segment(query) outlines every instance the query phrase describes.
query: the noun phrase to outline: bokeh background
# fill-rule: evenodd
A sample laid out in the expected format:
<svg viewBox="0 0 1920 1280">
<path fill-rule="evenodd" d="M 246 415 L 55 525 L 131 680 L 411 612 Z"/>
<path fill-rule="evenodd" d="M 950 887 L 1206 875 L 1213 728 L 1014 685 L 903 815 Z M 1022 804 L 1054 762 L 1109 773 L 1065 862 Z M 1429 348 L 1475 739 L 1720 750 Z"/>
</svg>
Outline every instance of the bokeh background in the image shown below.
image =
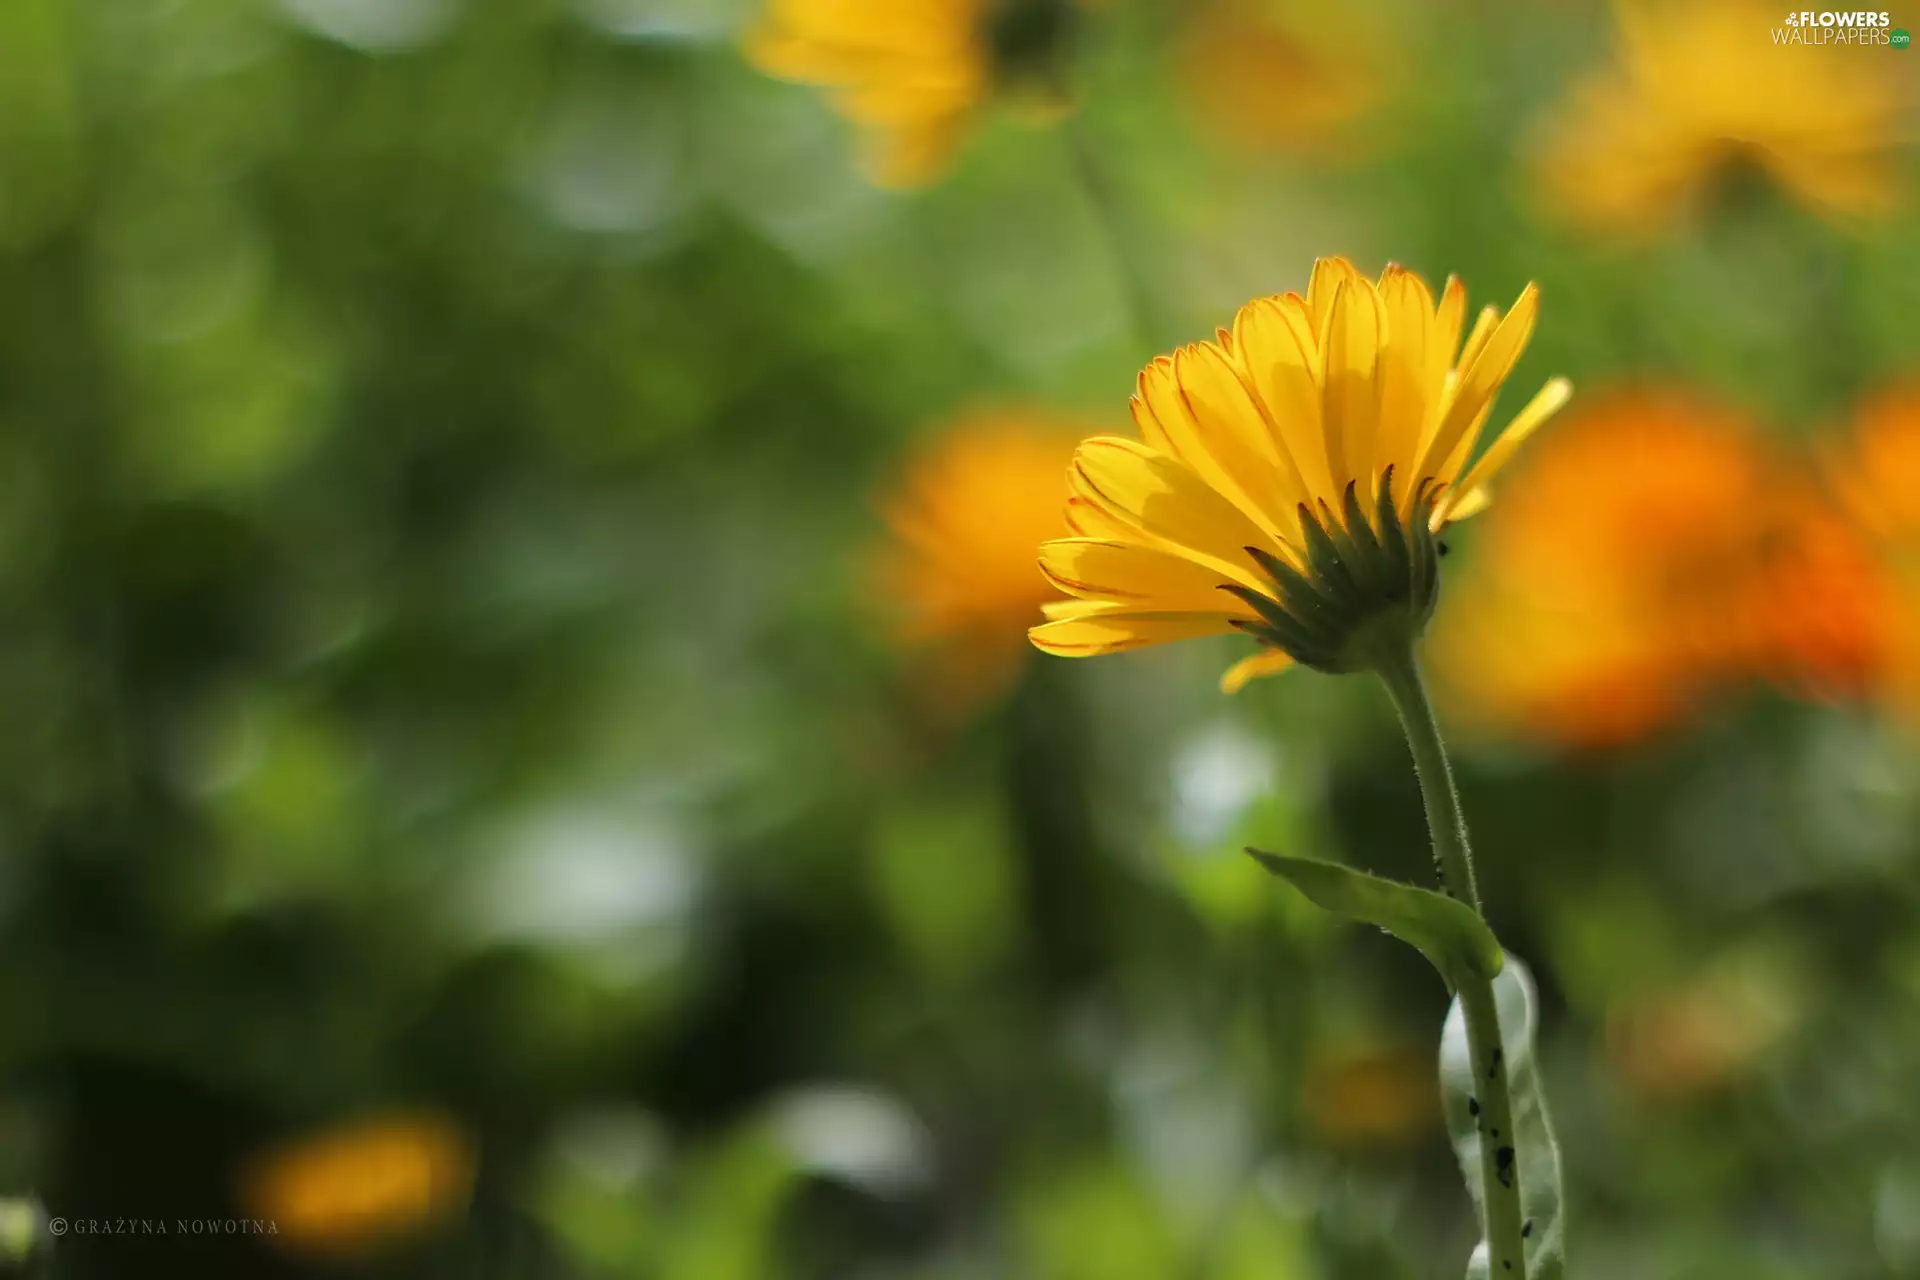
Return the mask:
<svg viewBox="0 0 1920 1280">
<path fill-rule="evenodd" d="M 1920 634 L 1920 211 L 1912 178 L 1917 53 L 1885 43 L 1781 44 L 1779 6 L 1106 0 L 6 0 L 0 18 L 0 1183 L 0 1234 L 52 1276 L 664 1277 L 668 1280 L 1421 1280 L 1459 1275 L 1474 1235 L 1436 1106 L 1433 1051 L 1446 993 L 1412 950 L 1324 917 L 1238 852 L 1248 842 L 1421 880 L 1428 862 L 1417 790 L 1385 697 L 1370 682 L 1297 674 L 1219 693 L 1230 639 L 1073 664 L 1025 646 L 1073 438 L 1122 432 L 1135 370 L 1260 294 L 1302 288 L 1316 254 L 1463 276 L 1478 306 L 1541 282 L 1544 314 L 1517 382 L 1571 376 L 1577 399 L 1506 476 L 1492 511 L 1454 531 L 1431 653 L 1494 926 L 1542 981 L 1544 1072 L 1566 1150 L 1577 1277 L 1847 1280 L 1920 1275 L 1920 785 L 1914 635 Z"/>
</svg>

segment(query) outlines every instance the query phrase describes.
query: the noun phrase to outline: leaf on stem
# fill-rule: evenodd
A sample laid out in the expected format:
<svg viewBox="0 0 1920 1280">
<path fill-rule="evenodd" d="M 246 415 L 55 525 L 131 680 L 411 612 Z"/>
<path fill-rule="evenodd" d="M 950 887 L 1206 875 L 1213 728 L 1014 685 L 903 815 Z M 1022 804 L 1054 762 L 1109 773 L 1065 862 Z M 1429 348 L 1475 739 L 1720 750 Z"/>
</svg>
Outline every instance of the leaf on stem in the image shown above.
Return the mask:
<svg viewBox="0 0 1920 1280">
<path fill-rule="evenodd" d="M 1519 1176 L 1528 1280 L 1562 1280 L 1565 1271 L 1560 1154 L 1550 1120 L 1535 1053 L 1539 1001 L 1531 975 L 1523 963 L 1509 954 L 1493 985 L 1509 1087 L 1514 1134 L 1494 1139 L 1481 1133 L 1464 1011 L 1456 998 L 1443 1028 L 1440 1056 L 1440 1076 L 1445 1115 L 1451 1141 L 1474 1202 L 1484 1237 L 1485 1209 L 1481 1195 L 1481 1142 L 1492 1139 L 1513 1147 Z M 1488 1249 L 1483 1237 L 1470 1259 L 1466 1280 L 1490 1280 Z"/>
<path fill-rule="evenodd" d="M 1481 916 L 1470 907 L 1442 894 L 1378 877 L 1356 869 L 1319 860 L 1266 853 L 1252 848 L 1247 851 L 1273 874 L 1287 881 L 1319 907 L 1350 919 L 1372 924 L 1419 949 L 1440 973 L 1450 990 L 1458 990 L 1464 980 L 1490 979 L 1501 971 L 1502 949 Z"/>
</svg>

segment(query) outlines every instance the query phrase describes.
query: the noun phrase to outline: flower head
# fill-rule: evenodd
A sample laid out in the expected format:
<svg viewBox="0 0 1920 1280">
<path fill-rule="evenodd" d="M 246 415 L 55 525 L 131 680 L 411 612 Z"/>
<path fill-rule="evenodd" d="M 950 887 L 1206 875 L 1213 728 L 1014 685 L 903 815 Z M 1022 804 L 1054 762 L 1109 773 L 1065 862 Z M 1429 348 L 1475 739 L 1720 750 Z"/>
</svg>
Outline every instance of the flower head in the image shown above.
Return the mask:
<svg viewBox="0 0 1920 1280">
<path fill-rule="evenodd" d="M 1802 202 L 1832 216 L 1865 216 L 1884 212 L 1892 202 L 1902 133 L 1899 59 L 1876 60 L 1842 48 L 1811 48 L 1781 38 L 1780 11 L 1757 0 L 1690 0 L 1657 6 L 1642 0 L 1616 0 L 1620 43 L 1618 64 L 1582 82 L 1543 134 L 1537 170 L 1548 201 L 1576 220 L 1637 232 L 1663 223 L 1701 195 L 1716 178 L 1747 168 L 1760 171 Z"/>
<path fill-rule="evenodd" d="M 1436 629 L 1431 648 L 1442 684 L 1468 720 L 1566 747 L 1622 747 L 1668 729 L 1712 695 L 1757 679 L 1815 690 L 1859 683 L 1868 660 L 1872 571 L 1830 507 L 1745 416 L 1681 391 L 1645 390 L 1604 395 L 1571 419 L 1530 458 L 1517 496 L 1490 516 L 1459 585 L 1458 606 Z"/>
<path fill-rule="evenodd" d="M 257 1157 L 243 1175 L 240 1193 L 248 1212 L 275 1222 L 278 1243 L 289 1250 L 319 1254 L 351 1254 L 432 1225 L 464 1209 L 472 1189 L 475 1153 L 467 1133 L 442 1116 L 423 1114 L 398 1114 L 353 1122 L 277 1147 Z"/>
<path fill-rule="evenodd" d="M 1053 594 L 1032 560 L 1035 544 L 1064 532 L 1059 500 L 1061 474 L 1084 430 L 1060 417 L 1030 410 L 976 410 L 953 423 L 914 456 L 881 504 L 888 533 L 876 556 L 875 592 L 893 618 L 896 638 L 906 647 L 937 653 L 940 684 L 951 702 L 974 703 L 1006 683 L 1022 654 L 1025 630 L 1041 617 L 1041 604 Z"/>
<path fill-rule="evenodd" d="M 1065 23 L 1058 0 L 781 0 L 771 0 L 766 15 L 747 37 L 747 57 L 769 74 L 830 89 L 836 110 L 865 129 L 869 140 L 868 168 L 876 181 L 889 186 L 915 187 L 933 180 L 948 165 L 979 108 L 1001 80 L 1046 60 Z"/>
<path fill-rule="evenodd" d="M 1871 399 L 1857 411 L 1846 449 L 1835 457 L 1829 471 L 1850 526 L 1859 531 L 1871 553 L 1881 591 L 1875 601 L 1870 687 L 1907 720 L 1920 723 L 1920 384 L 1892 388 Z"/>
<path fill-rule="evenodd" d="M 1530 284 L 1509 311 L 1483 309 L 1464 341 L 1466 289 L 1450 278 L 1437 304 L 1422 278 L 1393 265 L 1371 282 L 1340 257 L 1317 262 L 1307 292 L 1259 299 L 1242 308 L 1231 330 L 1158 359 L 1141 373 L 1132 406 L 1142 442 L 1101 436 L 1082 443 L 1068 474 L 1067 522 L 1076 536 L 1042 545 L 1040 566 L 1070 598 L 1047 605 L 1048 622 L 1030 632 L 1035 646 L 1061 656 L 1087 656 L 1202 635 L 1243 631 L 1265 646 L 1222 679 L 1228 691 L 1297 662 L 1335 673 L 1371 666 L 1379 645 L 1412 641 L 1436 603 L 1439 531 L 1487 505 L 1490 482 L 1524 440 L 1565 402 L 1571 390 L 1563 379 L 1550 381 L 1471 464 L 1496 394 L 1526 345 L 1537 311 L 1537 289 Z"/>
</svg>

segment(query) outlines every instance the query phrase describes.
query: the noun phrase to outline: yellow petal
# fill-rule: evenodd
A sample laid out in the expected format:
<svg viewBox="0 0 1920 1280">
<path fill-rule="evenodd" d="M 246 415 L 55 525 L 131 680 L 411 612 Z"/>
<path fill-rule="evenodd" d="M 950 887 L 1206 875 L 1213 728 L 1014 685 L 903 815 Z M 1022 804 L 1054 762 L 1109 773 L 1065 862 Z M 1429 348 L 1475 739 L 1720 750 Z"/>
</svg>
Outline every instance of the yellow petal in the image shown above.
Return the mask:
<svg viewBox="0 0 1920 1280">
<path fill-rule="evenodd" d="M 1260 580 L 1243 548 L 1272 545 L 1271 540 L 1248 517 L 1181 462 L 1138 443 L 1114 437 L 1095 437 L 1080 444 L 1068 479 L 1071 493 L 1090 502 L 1105 517 L 1138 535 L 1130 540 L 1162 544 L 1225 575 L 1222 580 L 1240 582 L 1259 590 Z"/>
<path fill-rule="evenodd" d="M 1076 538 L 1051 541 L 1040 547 L 1040 568 L 1047 578 L 1063 591 L 1079 597 L 1129 603 L 1132 608 L 1160 612 L 1208 612 L 1252 619 L 1254 613 L 1238 598 L 1221 589 L 1221 576 L 1196 562 L 1171 551 L 1131 543 Z"/>
<path fill-rule="evenodd" d="M 1115 610 L 1114 602 L 1106 600 L 1069 599 L 1058 599 L 1042 602 L 1042 614 L 1051 622 L 1085 617 Z"/>
<path fill-rule="evenodd" d="M 1345 257 L 1333 256 L 1316 260 L 1310 279 L 1306 301 L 1314 334 L 1323 333 L 1337 293 L 1345 283 L 1357 277 L 1358 273 Z"/>
<path fill-rule="evenodd" d="M 1489 483 L 1529 436 L 1569 401 L 1572 391 L 1571 384 L 1566 378 L 1556 378 L 1549 381 L 1513 419 L 1462 480 L 1440 504 L 1443 509 L 1451 507 L 1446 519 L 1463 519 L 1460 509 L 1473 493 Z"/>
<path fill-rule="evenodd" d="M 1475 351 L 1471 363 L 1464 366 L 1445 415 L 1434 436 L 1424 447 L 1421 468 L 1423 474 L 1433 474 L 1436 463 L 1449 457 L 1473 423 L 1484 415 L 1494 394 L 1510 372 L 1529 339 L 1538 309 L 1538 287 L 1530 283 L 1509 311 Z M 1470 337 L 1469 350 L 1476 345 Z"/>
<path fill-rule="evenodd" d="M 1498 307 L 1490 304 L 1481 309 L 1454 366 L 1463 373 L 1474 363 L 1483 347 L 1494 331 L 1502 316 Z"/>
<path fill-rule="evenodd" d="M 1426 371 L 1428 418 L 1432 417 L 1437 408 L 1448 372 L 1455 367 L 1467 300 L 1466 287 L 1456 276 L 1449 276 L 1436 309 Z"/>
<path fill-rule="evenodd" d="M 1447 524 L 1463 521 L 1481 513 L 1492 504 L 1492 495 L 1490 489 L 1483 484 L 1469 489 L 1465 488 L 1460 490 L 1462 496 L 1445 514 L 1442 518 Z"/>
<path fill-rule="evenodd" d="M 1224 673 L 1220 682 L 1222 692 L 1230 695 L 1238 692 L 1253 679 L 1279 674 L 1293 666 L 1293 659 L 1283 651 L 1275 649 L 1264 649 L 1237 662 Z"/>
<path fill-rule="evenodd" d="M 1199 344 L 1157 360 L 1140 374 L 1132 408 L 1144 439 L 1189 466 L 1203 481 L 1225 496 L 1273 539 L 1290 538 L 1298 523 L 1291 507 L 1300 499 L 1284 479 L 1276 447 L 1266 431 L 1264 419 L 1225 351 L 1211 344 Z"/>
<path fill-rule="evenodd" d="M 1315 332 L 1305 301 L 1295 294 L 1254 300 L 1242 308 L 1235 318 L 1233 352 L 1242 377 L 1252 389 L 1282 455 L 1291 465 L 1305 495 L 1331 492 L 1332 484 L 1326 469 L 1322 436 Z"/>
<path fill-rule="evenodd" d="M 1336 503 L 1349 481 L 1357 479 L 1365 486 L 1374 472 L 1374 440 L 1379 411 L 1379 387 L 1376 377 L 1381 333 L 1379 298 L 1371 282 L 1354 274 L 1336 289 L 1327 320 L 1324 345 L 1325 381 L 1323 396 L 1323 424 L 1329 469 L 1335 492 L 1321 496 Z"/>
<path fill-rule="evenodd" d="M 1384 317 L 1384 340 L 1379 363 L 1380 403 L 1375 462 L 1379 467 L 1394 464 L 1396 497 L 1406 494 L 1418 481 L 1413 472 L 1426 415 L 1427 375 L 1435 307 L 1428 289 L 1420 277 L 1395 265 L 1384 271 L 1379 291 Z"/>
<path fill-rule="evenodd" d="M 1224 615 L 1194 614 L 1165 614 L 1145 612 L 1100 611 L 1043 623 L 1029 630 L 1030 641 L 1043 652 L 1066 657 L 1082 657 L 1123 651 L 1144 646 L 1228 632 L 1234 629 Z"/>
</svg>

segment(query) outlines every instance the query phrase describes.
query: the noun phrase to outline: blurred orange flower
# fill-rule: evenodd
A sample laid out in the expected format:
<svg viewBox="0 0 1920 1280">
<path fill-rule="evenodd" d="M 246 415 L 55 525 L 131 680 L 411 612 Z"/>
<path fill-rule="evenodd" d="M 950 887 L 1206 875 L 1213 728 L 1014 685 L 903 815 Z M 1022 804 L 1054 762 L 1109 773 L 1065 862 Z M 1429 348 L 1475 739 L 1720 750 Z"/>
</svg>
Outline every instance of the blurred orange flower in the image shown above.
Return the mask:
<svg viewBox="0 0 1920 1280">
<path fill-rule="evenodd" d="M 1067 470 L 1085 426 L 1055 415 L 1024 409 L 979 410 L 960 418 L 917 453 L 881 504 L 889 536 L 877 555 L 876 588 L 901 643 L 935 658 L 937 696 L 954 707 L 974 705 L 1003 691 L 1027 652 L 1026 629 L 1042 619 L 1042 603 L 1055 595 L 1036 562 L 1039 544 L 1068 532 L 1062 515 Z"/>
<path fill-rule="evenodd" d="M 1900 57 L 1870 58 L 1862 46 L 1779 43 L 1783 12 L 1758 0 L 1683 0 L 1655 5 L 1644 0 L 1616 0 L 1619 62 L 1581 82 L 1542 132 L 1537 159 L 1537 177 L 1547 201 L 1563 214 L 1589 224 L 1630 232 L 1651 231 L 1696 201 L 1718 179 L 1744 167 L 1759 170 L 1801 202 L 1830 217 L 1861 217 L 1885 213 L 1894 203 L 1898 150 L 1904 139 L 1900 79 L 1907 68 Z"/>
<path fill-rule="evenodd" d="M 1920 384 L 1890 388 L 1864 404 L 1855 416 L 1847 446 L 1831 459 L 1829 472 L 1842 509 L 1862 533 L 1874 553 L 1883 598 L 1877 601 L 1880 625 L 1874 635 L 1873 682 L 1877 692 L 1908 718 L 1920 723 Z"/>
<path fill-rule="evenodd" d="M 1630 743 L 1670 726 L 1715 689 L 1761 677 L 1814 689 L 1857 688 L 1872 660 L 1877 579 L 1858 541 L 1820 496 L 1736 413 L 1671 391 L 1602 396 L 1535 450 L 1527 476 L 1484 523 L 1470 571 L 1457 579 L 1457 595 L 1441 612 L 1431 642 L 1437 673 L 1467 720 L 1564 745 L 1595 747 Z"/>
<path fill-rule="evenodd" d="M 1230 143 L 1253 149 L 1316 149 L 1347 141 L 1351 126 L 1380 100 L 1388 78 L 1379 51 L 1393 47 L 1363 22 L 1362 11 L 1347 6 L 1311 5 L 1291 0 L 1211 0 L 1198 6 L 1184 31 L 1177 61 L 1179 77 L 1206 125 Z"/>
<path fill-rule="evenodd" d="M 1308 1063 L 1301 1086 L 1301 1108 L 1318 1134 L 1331 1145 L 1352 1148 L 1392 1145 L 1422 1137 L 1439 1126 L 1441 1118 L 1436 1058 L 1430 1050 L 1406 1045 L 1366 1045 L 1321 1051 Z"/>
<path fill-rule="evenodd" d="M 464 1211 L 471 1192 L 475 1163 L 474 1146 L 464 1131 L 447 1118 L 430 1114 L 399 1114 L 356 1121 L 303 1138 L 258 1155 L 242 1172 L 238 1195 L 248 1215 L 273 1223 L 273 1241 L 291 1252 L 348 1256 L 425 1229 Z"/>
</svg>

